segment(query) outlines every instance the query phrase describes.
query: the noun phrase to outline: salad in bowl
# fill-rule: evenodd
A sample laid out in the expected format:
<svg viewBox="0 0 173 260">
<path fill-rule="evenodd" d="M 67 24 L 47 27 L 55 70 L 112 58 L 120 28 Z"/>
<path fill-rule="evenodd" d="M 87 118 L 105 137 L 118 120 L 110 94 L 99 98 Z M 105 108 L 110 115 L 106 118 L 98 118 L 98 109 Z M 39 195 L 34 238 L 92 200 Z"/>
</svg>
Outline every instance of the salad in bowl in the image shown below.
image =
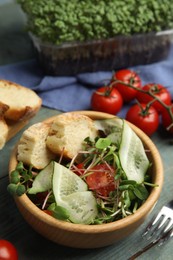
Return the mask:
<svg viewBox="0 0 173 260">
<path fill-rule="evenodd" d="M 10 183 L 8 187 L 9 192 L 13 194 L 16 202 L 25 219 L 39 232 L 50 239 L 58 243 L 74 247 L 99 247 L 113 243 L 135 230 L 144 220 L 153 207 L 159 197 L 163 182 L 163 172 L 161 159 L 156 147 L 148 137 L 140 130 L 125 120 L 104 113 L 91 111 L 77 111 L 63 114 L 50 118 L 43 122 L 30 126 L 22 135 L 12 155 L 10 162 Z M 34 222 L 40 222 L 44 223 L 42 230 L 29 218 L 30 214 L 37 216 Z M 54 231 L 57 234 L 50 237 L 50 231 L 47 226 L 56 225 Z M 58 236 L 56 230 L 64 231 L 66 239 Z M 78 245 L 72 240 L 75 234 L 79 235 Z M 92 235 L 101 237 L 102 238 L 93 242 Z M 103 233 L 108 234 L 113 234 L 105 241 Z M 90 234 L 92 243 L 85 244 Z M 71 239 L 67 241 L 67 233 Z M 81 233 L 84 241 L 80 241 Z"/>
</svg>

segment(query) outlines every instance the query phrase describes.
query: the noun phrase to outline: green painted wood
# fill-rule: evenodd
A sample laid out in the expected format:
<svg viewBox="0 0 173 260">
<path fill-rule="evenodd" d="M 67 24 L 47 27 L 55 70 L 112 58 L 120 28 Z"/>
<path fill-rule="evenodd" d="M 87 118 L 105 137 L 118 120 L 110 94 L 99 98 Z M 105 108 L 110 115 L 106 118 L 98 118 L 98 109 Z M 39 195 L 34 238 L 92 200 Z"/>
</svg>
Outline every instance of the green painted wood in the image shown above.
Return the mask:
<svg viewBox="0 0 173 260">
<path fill-rule="evenodd" d="M 173 137 L 164 134 L 161 129 L 152 137 L 153 142 L 155 143 L 161 155 L 164 165 L 164 169 L 165 177 L 163 189 L 159 200 L 151 215 L 147 218 L 145 222 L 135 233 L 116 244 L 108 247 L 97 249 L 82 250 L 69 248 L 58 245 L 44 238 L 35 232 L 23 219 L 17 208 L 13 199 L 7 192 L 8 178 L 8 166 L 10 155 L 14 146 L 19 139 L 23 131 L 30 125 L 43 120 L 48 117 L 56 115 L 58 111 L 45 108 L 42 108 L 36 116 L 30 122 L 27 126 L 23 129 L 12 139 L 7 143 L 4 149 L 0 151 L 0 238 L 8 239 L 16 246 L 19 253 L 19 260 L 89 260 L 127 260 L 129 256 L 130 256 L 146 244 L 145 240 L 140 237 L 144 228 L 151 219 L 155 212 L 157 212 L 163 204 L 173 198 Z M 3 0 L 3 6 L 0 0 L 0 64 L 6 64 L 28 59 L 28 58 L 33 57 L 32 47 L 28 37 L 25 31 L 23 31 L 23 22 L 24 22 L 19 9 L 14 0 L 9 1 Z M 146 260 L 150 259 L 157 260 L 173 260 L 173 238 L 164 247 L 154 247 L 142 256 L 137 259 L 142 260 Z"/>
</svg>

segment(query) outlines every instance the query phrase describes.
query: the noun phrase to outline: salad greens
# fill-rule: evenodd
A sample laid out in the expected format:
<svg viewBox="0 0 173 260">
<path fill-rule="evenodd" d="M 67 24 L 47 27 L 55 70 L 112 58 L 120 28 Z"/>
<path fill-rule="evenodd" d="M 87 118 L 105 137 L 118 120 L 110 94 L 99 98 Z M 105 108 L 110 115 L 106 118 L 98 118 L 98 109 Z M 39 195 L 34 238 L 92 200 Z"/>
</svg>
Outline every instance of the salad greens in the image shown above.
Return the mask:
<svg viewBox="0 0 173 260">
<path fill-rule="evenodd" d="M 97 224 L 108 223 L 125 217 L 134 213 L 145 201 L 148 198 L 149 192 L 148 186 L 156 187 L 157 185 L 151 183 L 150 177 L 147 173 L 150 163 L 146 155 L 142 142 L 125 121 L 117 118 L 103 120 L 96 120 L 95 123 L 99 131 L 99 135 L 93 142 L 87 137 L 83 142 L 83 150 L 78 153 L 80 159 L 82 154 L 81 162 L 76 164 L 76 157 L 68 162 L 64 161 L 58 162 L 52 161 L 41 171 L 37 172 L 31 167 L 28 168 L 20 161 L 11 175 L 11 182 L 8 186 L 8 191 L 14 195 L 20 196 L 25 192 L 35 204 L 43 210 L 48 210 L 56 218 L 74 223 L 91 224 Z M 37 198 L 38 193 L 44 195 L 41 200 Z"/>
<path fill-rule="evenodd" d="M 41 0 L 16 0 L 20 4 L 27 17 L 27 29 L 38 37 L 39 37 L 44 41 L 50 42 L 58 45 L 67 42 L 83 42 L 91 40 L 106 39 L 119 35 L 132 35 L 138 33 L 156 32 L 173 28 L 173 0 L 125 0 L 123 1 L 115 0 Z"/>
</svg>

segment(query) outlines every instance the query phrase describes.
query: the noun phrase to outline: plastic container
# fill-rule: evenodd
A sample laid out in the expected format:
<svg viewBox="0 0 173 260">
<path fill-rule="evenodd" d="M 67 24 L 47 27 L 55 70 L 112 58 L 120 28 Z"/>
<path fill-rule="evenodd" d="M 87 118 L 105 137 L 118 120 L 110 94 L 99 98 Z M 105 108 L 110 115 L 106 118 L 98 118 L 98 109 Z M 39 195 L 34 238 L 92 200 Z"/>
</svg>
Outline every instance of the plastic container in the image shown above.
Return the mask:
<svg viewBox="0 0 173 260">
<path fill-rule="evenodd" d="M 31 37 L 36 50 L 39 62 L 45 73 L 49 75 L 55 75 L 68 76 L 86 72 L 107 71 L 115 70 L 132 66 L 150 64 L 164 59 L 168 56 L 173 37 L 173 30 L 169 30 L 156 33 L 141 34 L 132 36 L 119 36 L 106 40 L 101 40 L 82 43 L 66 43 L 58 46 L 42 42 L 38 38 L 31 34 Z"/>
</svg>

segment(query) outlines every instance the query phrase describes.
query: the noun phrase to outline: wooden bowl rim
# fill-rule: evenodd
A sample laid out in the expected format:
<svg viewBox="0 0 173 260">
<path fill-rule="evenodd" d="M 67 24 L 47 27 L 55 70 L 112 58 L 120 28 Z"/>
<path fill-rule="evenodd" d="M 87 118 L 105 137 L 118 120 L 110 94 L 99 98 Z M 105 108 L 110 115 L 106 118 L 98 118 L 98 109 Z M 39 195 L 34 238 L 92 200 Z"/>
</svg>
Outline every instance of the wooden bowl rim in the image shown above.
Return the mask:
<svg viewBox="0 0 173 260">
<path fill-rule="evenodd" d="M 96 225 L 90 225 L 78 224 L 70 223 L 56 219 L 46 214 L 41 210 L 30 200 L 26 194 L 19 197 L 15 196 L 15 200 L 17 205 L 22 204 L 22 206 L 26 208 L 32 214 L 37 218 L 41 219 L 45 224 L 52 226 L 56 229 L 56 228 L 68 231 L 80 233 L 97 233 L 112 232 L 116 230 L 120 230 L 125 228 L 140 220 L 142 217 L 147 215 L 153 208 L 157 202 L 161 192 L 164 180 L 163 175 L 163 166 L 161 158 L 159 153 L 155 145 L 149 137 L 142 131 L 138 128 L 132 124 L 128 122 L 139 137 L 140 137 L 147 147 L 150 147 L 150 151 L 153 157 L 157 163 L 155 166 L 158 174 L 156 175 L 155 182 L 160 186 L 153 188 L 148 198 L 144 204 L 132 215 L 128 216 L 123 219 L 113 222 L 104 224 Z M 83 114 L 95 119 L 102 119 L 116 117 L 109 114 L 101 112 L 82 110 L 83 111 L 78 111 L 66 112 L 69 113 L 76 113 Z M 10 157 L 9 168 L 9 176 L 11 171 L 15 168 L 16 164 L 17 143 Z M 50 122 L 54 120 L 59 114 L 48 118 L 42 122 Z"/>
</svg>

